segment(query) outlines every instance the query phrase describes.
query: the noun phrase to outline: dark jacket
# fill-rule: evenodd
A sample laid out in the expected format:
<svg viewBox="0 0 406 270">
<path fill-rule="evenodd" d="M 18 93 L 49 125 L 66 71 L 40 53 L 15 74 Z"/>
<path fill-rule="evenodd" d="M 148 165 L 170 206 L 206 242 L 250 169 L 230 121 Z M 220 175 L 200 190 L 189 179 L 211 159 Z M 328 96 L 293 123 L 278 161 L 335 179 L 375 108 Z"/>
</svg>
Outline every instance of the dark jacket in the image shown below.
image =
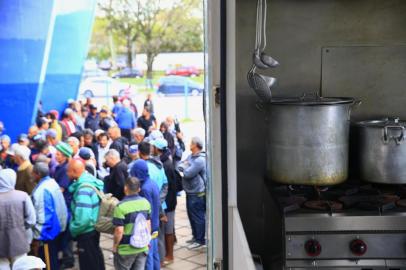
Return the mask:
<svg viewBox="0 0 406 270">
<path fill-rule="evenodd" d="M 114 149 L 118 151 L 120 155 L 120 158 L 123 159 L 126 155 L 126 145 L 128 145 L 128 140 L 126 138 L 122 137 L 119 138 L 113 141 L 111 145 L 110 144 L 110 149 Z"/>
<path fill-rule="evenodd" d="M 94 116 L 90 114 L 89 114 L 85 120 L 85 128 L 92 129 L 90 130 L 97 131 L 95 130 L 100 129 L 99 122 L 100 122 L 99 117 L 99 115 L 97 114 Z"/>
<path fill-rule="evenodd" d="M 115 126 L 116 124 L 116 123 L 112 117 L 108 116 L 109 117 L 106 117 L 100 120 L 99 125 L 102 130 L 107 131 L 108 131 L 109 128 Z"/>
<path fill-rule="evenodd" d="M 128 176 L 127 165 L 124 161 L 120 161 L 120 162 L 110 169 L 110 175 L 106 176 L 104 180 L 105 187 L 105 191 L 108 193 L 112 193 L 114 197 L 115 197 L 119 200 L 122 200 L 124 196 L 124 188 L 125 180 L 126 180 Z"/>
<path fill-rule="evenodd" d="M 69 191 L 69 187 L 72 182 L 71 181 L 67 175 L 67 170 L 68 162 L 65 162 L 65 163 L 58 165 L 55 170 L 53 177 L 60 187 L 64 188 L 64 190 L 63 194 L 69 213 L 70 211 L 70 207 L 72 199 L 72 195 Z"/>
<path fill-rule="evenodd" d="M 164 169 L 168 182 L 168 191 L 166 197 L 166 201 L 167 209 L 164 211 L 169 212 L 173 211 L 176 209 L 177 201 L 177 184 L 176 186 L 178 174 L 175 173 L 175 170 L 170 150 L 169 149 L 163 153 L 160 157 L 160 159 L 163 164 Z"/>
<path fill-rule="evenodd" d="M 176 148 L 175 146 L 175 142 L 174 137 L 169 131 L 165 131 L 163 134 L 164 139 L 167 141 L 168 145 L 168 147 L 172 156 L 173 157 L 174 157 Z"/>
</svg>

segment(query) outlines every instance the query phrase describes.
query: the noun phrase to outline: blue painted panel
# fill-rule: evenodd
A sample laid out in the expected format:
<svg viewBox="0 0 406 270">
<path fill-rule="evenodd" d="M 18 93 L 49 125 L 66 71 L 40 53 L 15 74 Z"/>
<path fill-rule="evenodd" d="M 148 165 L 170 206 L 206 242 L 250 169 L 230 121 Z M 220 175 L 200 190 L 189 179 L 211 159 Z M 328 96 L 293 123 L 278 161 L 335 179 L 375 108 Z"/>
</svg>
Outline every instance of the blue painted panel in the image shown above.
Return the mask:
<svg viewBox="0 0 406 270">
<path fill-rule="evenodd" d="M 26 132 L 35 115 L 37 102 L 41 89 L 44 78 L 47 63 L 49 40 L 48 35 L 52 33 L 53 27 L 53 22 L 54 0 L 48 0 L 34 1 L 28 0 L 1 0 L 0 5 L 0 97 L 2 105 L 0 108 L 0 120 L 4 122 L 7 134 L 14 138 L 21 132 Z"/>
<path fill-rule="evenodd" d="M 56 17 L 51 50 L 41 99 L 43 103 L 43 108 L 45 112 L 55 108 L 61 112 L 66 105 L 67 98 L 76 98 L 81 78 L 83 64 L 87 56 L 88 49 L 91 33 L 94 17 L 95 0 L 75 0 L 68 11 L 63 10 L 70 6 L 61 7 L 61 13 Z"/>
</svg>

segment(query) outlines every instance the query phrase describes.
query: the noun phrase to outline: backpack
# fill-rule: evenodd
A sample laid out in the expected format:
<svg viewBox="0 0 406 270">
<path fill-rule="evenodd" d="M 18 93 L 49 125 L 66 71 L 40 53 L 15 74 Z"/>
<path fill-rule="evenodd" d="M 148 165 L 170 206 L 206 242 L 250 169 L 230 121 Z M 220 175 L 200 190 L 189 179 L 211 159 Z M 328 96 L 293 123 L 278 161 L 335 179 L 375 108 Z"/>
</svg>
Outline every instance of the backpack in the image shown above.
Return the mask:
<svg viewBox="0 0 406 270">
<path fill-rule="evenodd" d="M 119 202 L 119 200 L 109 193 L 105 194 L 93 186 L 89 184 L 83 184 L 78 188 L 87 187 L 92 188 L 96 193 L 100 200 L 99 211 L 97 221 L 95 225 L 95 229 L 99 232 L 105 233 L 112 234 L 114 233 L 115 227 L 112 222 L 113 218 L 114 210 Z"/>
<path fill-rule="evenodd" d="M 148 229 L 147 222 L 144 215 L 142 213 L 138 213 L 138 214 L 135 221 L 132 234 L 130 238 L 130 245 L 135 248 L 143 248 L 149 245 L 149 244 L 151 240 L 151 235 Z"/>
</svg>

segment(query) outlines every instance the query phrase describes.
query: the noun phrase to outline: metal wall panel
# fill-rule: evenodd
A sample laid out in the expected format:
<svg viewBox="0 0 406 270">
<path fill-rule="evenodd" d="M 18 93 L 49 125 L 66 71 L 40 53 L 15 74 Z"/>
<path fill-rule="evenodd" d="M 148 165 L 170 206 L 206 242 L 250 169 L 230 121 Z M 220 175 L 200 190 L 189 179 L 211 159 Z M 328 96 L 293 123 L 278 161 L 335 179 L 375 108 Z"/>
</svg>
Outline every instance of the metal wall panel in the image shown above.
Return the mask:
<svg viewBox="0 0 406 270">
<path fill-rule="evenodd" d="M 268 0 L 268 53 L 277 59 L 281 64 L 278 68 L 262 73 L 278 78 L 279 82 L 272 93 L 277 96 L 299 96 L 304 92 L 320 91 L 322 79 L 322 48 L 360 45 L 389 47 L 406 44 L 406 1 L 394 0 Z M 238 207 L 252 252 L 261 254 L 267 270 L 270 264 L 269 260 L 280 251 L 278 232 L 280 228 L 280 218 L 265 185 L 265 152 L 267 123 L 266 114 L 258 111 L 255 106 L 256 97 L 246 81 L 246 74 L 250 68 L 255 36 L 255 22 L 256 0 L 237 0 L 236 29 L 236 67 L 227 67 L 236 69 L 237 84 L 236 88 L 237 98 L 237 133 Z M 365 64 L 371 68 L 377 63 L 372 61 Z M 389 91 L 387 95 L 397 94 Z M 334 95 L 347 94 L 343 92 Z"/>
</svg>

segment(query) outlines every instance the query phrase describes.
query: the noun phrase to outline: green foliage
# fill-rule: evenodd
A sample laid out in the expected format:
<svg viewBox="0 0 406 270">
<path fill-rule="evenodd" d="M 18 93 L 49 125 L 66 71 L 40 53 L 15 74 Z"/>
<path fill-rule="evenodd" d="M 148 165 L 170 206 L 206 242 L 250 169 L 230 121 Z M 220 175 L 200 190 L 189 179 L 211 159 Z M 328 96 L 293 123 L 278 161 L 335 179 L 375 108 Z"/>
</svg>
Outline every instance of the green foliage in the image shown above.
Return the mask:
<svg viewBox="0 0 406 270">
<path fill-rule="evenodd" d="M 152 65 L 156 56 L 162 52 L 178 52 L 203 51 L 203 23 L 202 0 L 173 0 L 169 6 L 168 1 L 154 0 L 106 0 L 99 3 L 100 15 L 96 19 L 92 41 L 89 55 L 99 59 L 106 58 L 109 53 L 113 58 L 116 50 L 127 55 L 127 65 L 130 66 L 134 52 L 147 54 L 147 74 L 148 78 L 152 78 Z"/>
</svg>

